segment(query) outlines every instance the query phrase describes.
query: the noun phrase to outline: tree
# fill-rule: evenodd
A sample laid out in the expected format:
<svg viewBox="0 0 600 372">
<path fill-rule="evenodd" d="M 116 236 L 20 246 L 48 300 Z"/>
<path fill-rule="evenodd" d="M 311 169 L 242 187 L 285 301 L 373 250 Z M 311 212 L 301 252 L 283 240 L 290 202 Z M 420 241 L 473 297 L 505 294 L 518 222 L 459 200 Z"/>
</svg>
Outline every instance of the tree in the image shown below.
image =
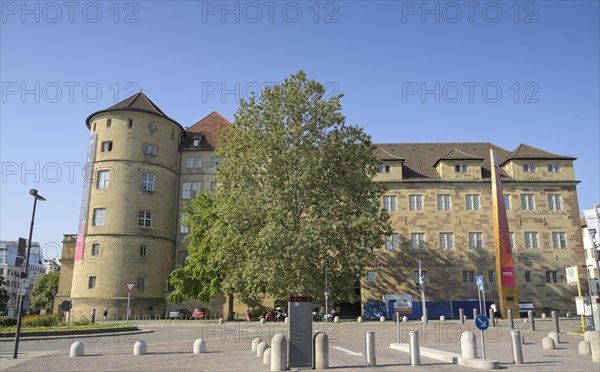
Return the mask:
<svg viewBox="0 0 600 372">
<path fill-rule="evenodd" d="M 9 294 L 7 290 L 3 287 L 4 285 L 5 280 L 4 276 L 0 275 L 0 314 L 5 314 L 7 310 L 7 306 L 9 299 Z"/>
<path fill-rule="evenodd" d="M 32 308 L 37 311 L 44 310 L 51 312 L 53 308 L 54 298 L 58 290 L 58 287 L 60 272 L 52 272 L 41 276 L 35 281 L 30 297 Z"/>
<path fill-rule="evenodd" d="M 171 297 L 179 300 L 184 295 L 205 299 L 220 291 L 226 294 L 236 293 L 242 301 L 259 300 L 265 296 L 283 300 L 291 295 L 323 296 L 326 269 L 334 300 L 355 300 L 354 285 L 365 273 L 365 268 L 372 258 L 372 248 L 381 246 L 384 233 L 389 231 L 389 215 L 379 207 L 383 186 L 372 181 L 380 166 L 370 137 L 358 126 L 347 125 L 341 112 L 340 95 L 325 99 L 325 88 L 300 71 L 279 85 L 266 88 L 258 101 L 255 96 L 241 102 L 232 125 L 220 131 L 217 155 L 223 159 L 219 164 L 217 176 L 218 185 L 214 200 L 210 203 L 208 196 L 200 195 L 187 211 L 190 230 L 190 255 L 185 267 L 175 270 L 171 276 L 171 282 L 179 286 Z"/>
</svg>

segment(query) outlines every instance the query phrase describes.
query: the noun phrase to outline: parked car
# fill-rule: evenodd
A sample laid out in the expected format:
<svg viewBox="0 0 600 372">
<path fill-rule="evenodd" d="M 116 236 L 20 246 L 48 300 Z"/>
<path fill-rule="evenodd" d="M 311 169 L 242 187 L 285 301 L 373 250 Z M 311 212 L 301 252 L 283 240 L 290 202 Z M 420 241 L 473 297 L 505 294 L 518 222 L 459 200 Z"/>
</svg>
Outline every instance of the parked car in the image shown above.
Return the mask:
<svg viewBox="0 0 600 372">
<path fill-rule="evenodd" d="M 183 308 L 179 309 L 172 310 L 169 314 L 169 319 L 188 319 L 192 316 L 192 312 L 190 310 Z"/>
<path fill-rule="evenodd" d="M 536 314 L 534 305 L 530 302 L 519 302 L 519 309 L 520 317 L 523 318 L 527 318 L 528 316 L 528 311 L 533 311 L 533 315 L 535 316 Z"/>
<path fill-rule="evenodd" d="M 192 314 L 192 319 L 209 319 L 210 317 L 210 311 L 206 308 L 196 308 Z"/>
</svg>

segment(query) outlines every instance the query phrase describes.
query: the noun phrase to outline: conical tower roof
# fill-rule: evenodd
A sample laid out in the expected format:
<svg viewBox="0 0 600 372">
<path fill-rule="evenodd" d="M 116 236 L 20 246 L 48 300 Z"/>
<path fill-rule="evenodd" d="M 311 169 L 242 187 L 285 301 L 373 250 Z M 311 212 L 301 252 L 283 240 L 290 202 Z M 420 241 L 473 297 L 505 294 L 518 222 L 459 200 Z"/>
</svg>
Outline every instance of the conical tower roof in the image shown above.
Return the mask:
<svg viewBox="0 0 600 372">
<path fill-rule="evenodd" d="M 174 120 L 169 117 L 155 104 L 143 93 L 139 92 L 112 106 L 106 109 L 98 111 L 90 115 L 86 120 L 87 127 L 90 128 L 90 119 L 96 115 L 102 113 L 114 111 L 127 111 L 148 113 L 149 114 L 164 118 L 176 124 L 185 132 L 184 128 Z"/>
</svg>

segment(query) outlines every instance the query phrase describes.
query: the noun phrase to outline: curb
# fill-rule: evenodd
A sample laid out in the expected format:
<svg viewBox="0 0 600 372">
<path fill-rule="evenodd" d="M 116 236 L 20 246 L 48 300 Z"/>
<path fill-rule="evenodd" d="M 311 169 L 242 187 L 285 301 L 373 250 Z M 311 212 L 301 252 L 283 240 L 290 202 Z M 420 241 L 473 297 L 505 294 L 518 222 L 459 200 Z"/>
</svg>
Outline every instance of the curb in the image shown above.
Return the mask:
<svg viewBox="0 0 600 372">
<path fill-rule="evenodd" d="M 40 335 L 30 336 L 32 335 L 24 336 L 19 337 L 21 341 L 43 340 L 62 339 L 72 339 L 92 337 L 105 337 L 127 335 L 153 333 L 153 330 L 141 330 L 138 329 L 134 330 L 130 330 L 119 332 L 120 331 L 112 332 L 86 333 L 75 333 L 59 335 L 52 335 L 48 336 Z M 0 338 L 0 343 L 5 342 L 14 342 L 15 340 L 14 336 L 9 338 Z"/>
</svg>

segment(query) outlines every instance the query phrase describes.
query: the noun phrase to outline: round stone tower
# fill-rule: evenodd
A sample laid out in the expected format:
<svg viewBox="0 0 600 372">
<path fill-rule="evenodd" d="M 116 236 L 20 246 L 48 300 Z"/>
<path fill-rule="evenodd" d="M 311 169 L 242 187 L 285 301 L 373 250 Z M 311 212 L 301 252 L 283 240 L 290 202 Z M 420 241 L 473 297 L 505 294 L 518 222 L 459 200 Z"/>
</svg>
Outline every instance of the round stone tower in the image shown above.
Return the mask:
<svg viewBox="0 0 600 372">
<path fill-rule="evenodd" d="M 178 146 L 185 132 L 183 127 L 165 114 L 143 93 L 139 93 L 111 107 L 94 113 L 87 118 L 86 124 L 90 131 L 90 139 L 86 172 L 77 245 L 75 252 L 71 293 L 74 315 L 89 317 L 92 309 L 96 309 L 96 315 L 100 320 L 104 307 L 108 309 L 109 320 L 116 316 L 122 318 L 126 313 L 128 292 L 125 283 L 136 283 L 131 295 L 130 316 L 164 316 L 168 276 L 173 267 L 176 236 L 179 157 Z"/>
</svg>

